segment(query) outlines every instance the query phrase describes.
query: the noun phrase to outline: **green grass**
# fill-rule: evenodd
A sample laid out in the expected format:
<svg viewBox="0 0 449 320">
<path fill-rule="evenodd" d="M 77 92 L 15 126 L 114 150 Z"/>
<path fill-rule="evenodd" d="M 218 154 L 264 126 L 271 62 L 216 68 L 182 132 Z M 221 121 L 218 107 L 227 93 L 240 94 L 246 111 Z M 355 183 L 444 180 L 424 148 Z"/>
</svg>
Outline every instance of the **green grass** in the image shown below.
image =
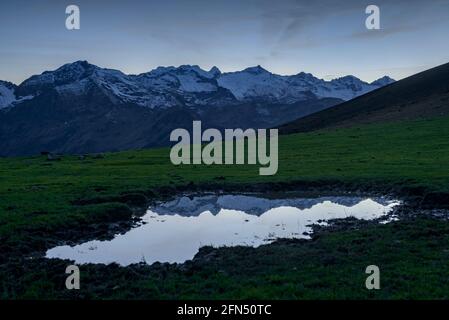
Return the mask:
<svg viewBox="0 0 449 320">
<path fill-rule="evenodd" d="M 82 219 L 90 209 L 88 205 L 83 207 L 71 205 L 76 199 L 119 194 L 125 192 L 144 192 L 163 186 L 187 185 L 192 182 L 198 184 L 220 181 L 224 183 L 243 183 L 248 184 L 264 182 L 295 181 L 317 181 L 336 180 L 344 182 L 365 182 L 400 183 L 423 186 L 431 189 L 448 191 L 449 184 L 449 117 L 433 120 L 357 128 L 280 137 L 279 148 L 279 172 L 273 176 L 258 176 L 258 165 L 189 165 L 175 166 L 170 163 L 168 149 L 145 150 L 106 154 L 105 159 L 94 159 L 80 160 L 76 157 L 65 156 L 62 161 L 48 162 L 44 156 L 26 158 L 0 159 L 0 237 L 19 236 L 21 231 L 37 224 L 50 229 L 68 224 L 68 219 Z M 225 176 L 225 181 L 216 179 Z M 95 211 L 96 204 L 90 208 Z"/>
<path fill-rule="evenodd" d="M 267 182 L 310 181 L 392 185 L 410 187 L 421 187 L 428 191 L 449 192 L 449 117 L 426 120 L 388 124 L 284 136 L 279 139 L 279 172 L 274 176 L 258 176 L 259 165 L 228 165 L 218 166 L 192 165 L 174 166 L 170 162 L 168 149 L 134 151 L 106 154 L 104 159 L 91 159 L 80 160 L 74 156 L 64 156 L 61 161 L 48 161 L 42 156 L 7 159 L 0 159 L 0 239 L 3 252 L 26 252 L 37 243 L 39 248 L 47 246 L 46 239 L 58 232 L 85 225 L 110 219 L 122 219 L 130 216 L 131 212 L 121 197 L 125 194 L 153 194 L 158 197 L 163 187 L 185 186 L 192 183 L 199 185 L 211 183 L 248 185 Z M 272 291 L 254 291 L 254 296 L 273 297 L 279 296 L 296 298 L 298 289 L 272 287 Z M 290 274 L 277 276 L 273 273 L 273 282 L 287 283 Z M 240 298 L 243 286 L 229 291 L 227 285 L 223 292 L 233 292 Z M 235 287 L 235 278 L 216 279 Z M 76 201 L 82 199 L 94 199 L 90 204 L 78 205 Z M 330 242 L 335 237 L 340 241 L 343 236 L 330 236 Z M 332 297 L 331 292 L 325 291 L 324 297 Z M 413 271 L 409 265 L 398 267 Z M 188 285 L 181 289 L 189 292 Z M 251 291 L 247 287 L 245 291 L 250 295 Z M 338 244 L 327 244 L 333 247 Z M 192 293 L 185 296 L 196 296 Z"/>
<path fill-rule="evenodd" d="M 81 291 L 66 291 L 64 284 L 66 275 L 64 271 L 69 261 L 39 259 L 14 262 L 5 267 L 0 267 L 0 271 L 10 275 L 9 281 L 3 281 L 3 298 L 40 299 L 250 299 L 449 299 L 449 249 L 449 223 L 425 218 L 419 218 L 385 225 L 370 225 L 351 231 L 342 231 L 320 234 L 319 238 L 309 241 L 299 241 L 281 242 L 257 248 L 238 247 L 215 250 L 212 258 L 187 263 L 182 269 L 169 265 L 155 265 L 151 266 L 135 265 L 125 268 L 114 265 L 80 265 Z M 366 290 L 365 281 L 368 276 L 365 272 L 367 265 L 377 265 L 380 270 L 380 290 Z M 205 257 L 212 249 L 203 248 Z M 18 279 L 13 275 L 21 275 Z"/>
</svg>

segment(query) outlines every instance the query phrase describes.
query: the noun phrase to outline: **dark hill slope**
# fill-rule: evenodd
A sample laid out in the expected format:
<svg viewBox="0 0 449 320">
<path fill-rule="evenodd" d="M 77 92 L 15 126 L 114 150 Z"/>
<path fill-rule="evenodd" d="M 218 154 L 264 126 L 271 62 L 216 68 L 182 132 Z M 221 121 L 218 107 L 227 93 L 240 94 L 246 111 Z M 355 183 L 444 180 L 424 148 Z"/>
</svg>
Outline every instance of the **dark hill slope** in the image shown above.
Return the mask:
<svg viewBox="0 0 449 320">
<path fill-rule="evenodd" d="M 449 114 L 449 63 L 448 63 L 409 77 L 349 101 L 286 124 L 280 127 L 280 133 L 308 132 L 325 128 L 348 127 L 364 124 L 418 119 Z"/>
</svg>

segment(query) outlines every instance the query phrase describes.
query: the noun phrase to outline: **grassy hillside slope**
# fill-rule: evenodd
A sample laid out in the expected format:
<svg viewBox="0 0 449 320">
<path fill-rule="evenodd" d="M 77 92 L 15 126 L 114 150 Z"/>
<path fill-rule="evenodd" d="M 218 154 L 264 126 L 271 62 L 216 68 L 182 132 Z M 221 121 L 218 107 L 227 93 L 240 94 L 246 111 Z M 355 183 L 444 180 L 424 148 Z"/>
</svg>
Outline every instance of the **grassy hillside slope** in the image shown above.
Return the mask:
<svg viewBox="0 0 449 320">
<path fill-rule="evenodd" d="M 325 128 L 350 127 L 356 125 L 423 119 L 438 116 L 449 115 L 449 63 L 422 72 L 339 105 L 286 124 L 280 127 L 281 133 L 307 132 Z"/>
</svg>

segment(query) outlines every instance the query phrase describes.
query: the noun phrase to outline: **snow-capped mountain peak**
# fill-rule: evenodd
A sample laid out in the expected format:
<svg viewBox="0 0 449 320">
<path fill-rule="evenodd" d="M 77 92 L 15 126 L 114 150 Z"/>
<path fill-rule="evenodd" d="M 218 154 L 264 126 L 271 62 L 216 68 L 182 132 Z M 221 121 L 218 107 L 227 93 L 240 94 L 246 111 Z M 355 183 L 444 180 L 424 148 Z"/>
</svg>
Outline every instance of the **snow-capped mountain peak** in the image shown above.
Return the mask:
<svg viewBox="0 0 449 320">
<path fill-rule="evenodd" d="M 217 75 L 217 70 L 206 71 L 195 65 L 182 65 L 179 67 L 160 67 L 147 73 L 142 74 L 137 76 L 137 81 L 145 88 L 155 88 L 169 92 L 172 91 L 189 93 L 210 92 L 217 91 L 216 81 L 214 79 Z"/>
<path fill-rule="evenodd" d="M 379 86 L 379 87 L 388 85 L 394 82 L 395 82 L 395 80 L 387 76 L 384 76 L 380 78 L 372 82 L 371 81 L 371 85 Z"/>
<path fill-rule="evenodd" d="M 222 74 L 221 73 L 221 72 L 219 68 L 215 66 L 214 66 L 209 70 L 209 74 L 214 75 L 212 76 L 217 77 Z"/>
<path fill-rule="evenodd" d="M 33 76 L 24 82 L 22 85 L 27 86 L 31 86 L 47 84 L 61 84 L 73 82 L 78 81 L 85 77 L 90 75 L 97 67 L 88 63 L 87 61 L 77 61 L 77 62 L 66 64 L 62 66 L 54 71 L 44 71 L 41 75 L 37 75 Z"/>
<path fill-rule="evenodd" d="M 256 101 L 265 100 L 269 102 L 280 101 L 286 102 L 290 98 L 300 100 L 303 96 L 303 92 L 295 92 L 291 97 L 287 97 L 289 94 L 289 87 L 283 76 L 276 75 L 271 73 L 259 65 L 254 67 L 247 68 L 241 71 L 226 73 L 222 73 L 217 80 L 220 87 L 227 89 L 234 95 L 236 99 L 241 101 L 258 100 Z"/>
<path fill-rule="evenodd" d="M 254 74 L 261 74 L 266 73 L 270 74 L 271 73 L 259 65 L 256 66 L 247 68 L 242 71 L 243 72 Z"/>
<path fill-rule="evenodd" d="M 221 74 L 220 70 L 216 67 L 212 67 L 210 71 L 203 70 L 197 65 L 182 65 L 178 67 L 171 66 L 167 67 L 159 67 L 147 73 L 140 74 L 144 76 L 146 75 L 151 76 L 160 76 L 166 74 L 184 75 L 189 74 L 195 74 L 198 76 L 210 79 L 215 77 L 220 74 Z"/>
</svg>

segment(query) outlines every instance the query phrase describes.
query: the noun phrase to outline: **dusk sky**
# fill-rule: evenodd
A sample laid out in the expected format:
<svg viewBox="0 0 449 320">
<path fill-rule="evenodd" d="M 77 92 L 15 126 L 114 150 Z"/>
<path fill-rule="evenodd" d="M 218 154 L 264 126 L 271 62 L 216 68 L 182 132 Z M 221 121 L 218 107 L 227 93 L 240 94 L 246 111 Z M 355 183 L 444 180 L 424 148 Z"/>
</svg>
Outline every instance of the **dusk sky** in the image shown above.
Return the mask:
<svg viewBox="0 0 449 320">
<path fill-rule="evenodd" d="M 126 73 L 143 73 L 159 66 L 194 64 L 206 69 L 216 66 L 224 72 L 239 70 L 250 66 L 261 65 L 271 72 L 288 75 L 306 71 L 326 80 L 351 74 L 370 82 L 384 75 L 399 79 L 449 61 L 449 0 L 416 1 L 412 0 L 371 1 L 349 0 L 342 1 L 322 0 L 311 1 L 299 0 L 179 0 L 150 1 L 74 0 L 70 2 L 58 0 L 17 0 L 0 2 L 0 78 L 17 84 L 29 77 L 77 60 L 86 60 L 102 67 L 118 69 Z M 370 4 L 379 5 L 381 12 L 381 30 L 367 30 L 365 26 L 365 7 Z M 71 4 L 79 5 L 81 12 L 81 29 L 69 31 L 65 26 L 65 8 Z"/>
</svg>

